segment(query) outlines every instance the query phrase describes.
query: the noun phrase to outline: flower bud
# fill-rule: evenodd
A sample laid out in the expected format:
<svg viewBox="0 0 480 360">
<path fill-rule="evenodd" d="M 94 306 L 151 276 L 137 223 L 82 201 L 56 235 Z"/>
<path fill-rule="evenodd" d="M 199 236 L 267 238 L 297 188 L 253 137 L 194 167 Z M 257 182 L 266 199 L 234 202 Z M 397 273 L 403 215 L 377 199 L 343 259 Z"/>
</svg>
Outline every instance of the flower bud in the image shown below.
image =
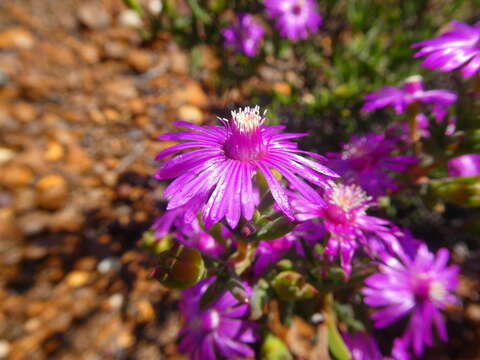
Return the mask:
<svg viewBox="0 0 480 360">
<path fill-rule="evenodd" d="M 432 188 L 434 193 L 457 205 L 465 207 L 480 207 L 480 176 L 471 176 L 469 177 L 457 177 L 445 179 L 440 181 L 432 182 Z"/>
<path fill-rule="evenodd" d="M 166 287 L 174 289 L 184 289 L 192 286 L 202 279 L 205 273 L 205 268 L 202 256 L 198 250 L 176 243 L 170 248 L 170 249 L 159 254 L 159 264 L 153 271 L 151 276 L 157 279 Z"/>
<path fill-rule="evenodd" d="M 283 271 L 276 276 L 272 283 L 273 287 L 280 298 L 287 301 L 291 301 L 309 299 L 319 292 L 312 285 L 307 283 L 302 275 L 296 272 L 292 271 Z"/>
</svg>

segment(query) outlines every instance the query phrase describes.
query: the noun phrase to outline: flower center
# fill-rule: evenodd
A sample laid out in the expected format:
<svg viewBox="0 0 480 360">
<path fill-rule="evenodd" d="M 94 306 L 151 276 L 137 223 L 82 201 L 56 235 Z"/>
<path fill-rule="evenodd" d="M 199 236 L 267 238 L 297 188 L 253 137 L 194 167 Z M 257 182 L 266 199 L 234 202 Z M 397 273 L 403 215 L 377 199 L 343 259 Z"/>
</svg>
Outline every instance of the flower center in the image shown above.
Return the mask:
<svg viewBox="0 0 480 360">
<path fill-rule="evenodd" d="M 423 90 L 422 77 L 418 75 L 414 75 L 405 79 L 403 86 L 403 90 L 412 95 L 416 94 L 417 93 L 423 93 Z"/>
<path fill-rule="evenodd" d="M 443 301 L 447 292 L 443 284 L 439 281 L 433 280 L 429 274 L 425 273 L 421 273 L 416 276 L 414 283 L 414 290 L 417 300 L 422 301 L 432 300 L 437 301 Z"/>
<path fill-rule="evenodd" d="M 434 281 L 430 283 L 429 290 L 429 295 L 430 299 L 438 301 L 442 301 L 447 293 L 447 292 L 444 286 L 441 282 L 437 281 Z"/>
<path fill-rule="evenodd" d="M 206 331 L 212 331 L 216 329 L 219 326 L 220 322 L 220 314 L 215 310 L 210 310 L 201 315 L 202 328 Z"/>
<path fill-rule="evenodd" d="M 355 185 L 348 185 L 338 184 L 331 182 L 330 184 L 332 187 L 327 196 L 328 204 L 326 212 L 331 220 L 338 223 L 344 223 L 353 221 L 356 217 L 358 215 L 364 214 L 368 206 L 368 202 L 370 199 L 364 191 L 359 187 Z"/>
<path fill-rule="evenodd" d="M 264 116 L 260 115 L 260 110 L 258 106 L 254 108 L 247 107 L 236 111 L 232 111 L 232 119 L 229 123 L 226 119 L 228 131 L 228 136 L 224 144 L 224 151 L 226 156 L 232 159 L 244 161 L 258 160 L 263 158 L 267 149 L 267 145 L 263 135 L 263 124 L 265 120 Z"/>
</svg>

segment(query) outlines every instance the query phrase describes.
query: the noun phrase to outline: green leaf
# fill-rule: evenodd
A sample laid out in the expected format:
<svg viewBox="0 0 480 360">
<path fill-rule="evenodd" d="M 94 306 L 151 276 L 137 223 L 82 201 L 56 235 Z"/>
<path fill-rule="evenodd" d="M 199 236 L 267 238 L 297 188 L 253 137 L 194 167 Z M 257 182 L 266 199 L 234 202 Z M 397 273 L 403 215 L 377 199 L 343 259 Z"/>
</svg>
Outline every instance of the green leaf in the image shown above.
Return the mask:
<svg viewBox="0 0 480 360">
<path fill-rule="evenodd" d="M 350 352 L 348 348 L 344 342 L 337 328 L 335 323 L 327 323 L 328 335 L 328 341 L 329 349 L 333 356 L 338 360 L 351 360 L 352 358 Z"/>
</svg>

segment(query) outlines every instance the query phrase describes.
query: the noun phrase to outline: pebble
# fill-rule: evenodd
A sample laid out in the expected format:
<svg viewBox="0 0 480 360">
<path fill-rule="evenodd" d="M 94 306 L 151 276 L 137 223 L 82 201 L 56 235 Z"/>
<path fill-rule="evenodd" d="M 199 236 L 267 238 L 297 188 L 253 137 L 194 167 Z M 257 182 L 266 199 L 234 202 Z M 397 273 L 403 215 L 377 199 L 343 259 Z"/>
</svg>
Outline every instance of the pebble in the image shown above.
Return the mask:
<svg viewBox="0 0 480 360">
<path fill-rule="evenodd" d="M 61 176 L 57 174 L 43 176 L 36 184 L 37 194 L 37 202 L 40 207 L 49 210 L 56 210 L 62 208 L 65 204 L 67 200 L 68 196 L 68 186 L 66 180 Z"/>
<path fill-rule="evenodd" d="M 173 105 L 179 105 L 187 103 L 188 104 L 199 107 L 206 107 L 208 103 L 208 98 L 207 96 L 198 82 L 192 80 L 188 82 L 185 86 L 178 90 L 174 91 L 172 95 Z"/>
<path fill-rule="evenodd" d="M 97 271 L 98 271 L 103 274 L 112 271 L 112 272 L 116 272 L 121 268 L 121 264 L 119 260 L 117 258 L 113 257 L 107 257 L 99 262 L 97 266 Z"/>
<path fill-rule="evenodd" d="M 14 48 L 23 49 L 29 49 L 33 47 L 35 43 L 35 39 L 31 33 L 25 29 L 18 27 L 13 27 L 0 32 L 0 49 Z"/>
<path fill-rule="evenodd" d="M 10 161 L 15 156 L 15 152 L 7 148 L 0 148 L 0 165 L 2 165 Z"/>
<path fill-rule="evenodd" d="M 140 73 L 146 72 L 151 67 L 152 63 L 152 57 L 148 52 L 140 50 L 134 50 L 130 51 L 126 59 L 129 65 L 136 71 Z"/>
<path fill-rule="evenodd" d="M 11 347 L 10 343 L 6 340 L 0 340 L 0 359 L 6 359 L 9 354 L 10 353 Z"/>
<path fill-rule="evenodd" d="M 119 22 L 124 26 L 134 28 L 139 28 L 141 27 L 143 23 L 141 18 L 136 11 L 135 11 L 131 9 L 128 9 L 121 12 L 118 18 Z"/>
<path fill-rule="evenodd" d="M 109 307 L 113 310 L 119 310 L 122 306 L 124 302 L 124 297 L 122 294 L 118 293 L 114 294 L 108 298 L 108 303 Z"/>
<path fill-rule="evenodd" d="M 181 120 L 197 124 L 200 124 L 203 120 L 203 114 L 201 110 L 197 107 L 189 104 L 181 106 L 178 110 L 178 116 Z"/>
<path fill-rule="evenodd" d="M 110 15 L 103 6 L 99 2 L 93 1 L 86 1 L 88 2 L 83 2 L 81 6 L 79 7 L 77 15 L 82 24 L 92 29 L 101 29 L 106 28 L 110 25 L 111 21 Z"/>
<path fill-rule="evenodd" d="M 32 180 L 34 175 L 32 171 L 29 167 L 19 164 L 10 164 L 5 166 L 1 170 L 2 175 L 0 178 L 0 185 L 10 188 L 22 187 L 28 185 Z"/>
<path fill-rule="evenodd" d="M 90 278 L 90 274 L 88 272 L 84 271 L 72 271 L 67 275 L 65 280 L 68 286 L 73 288 L 77 288 L 82 286 L 86 284 Z"/>
</svg>

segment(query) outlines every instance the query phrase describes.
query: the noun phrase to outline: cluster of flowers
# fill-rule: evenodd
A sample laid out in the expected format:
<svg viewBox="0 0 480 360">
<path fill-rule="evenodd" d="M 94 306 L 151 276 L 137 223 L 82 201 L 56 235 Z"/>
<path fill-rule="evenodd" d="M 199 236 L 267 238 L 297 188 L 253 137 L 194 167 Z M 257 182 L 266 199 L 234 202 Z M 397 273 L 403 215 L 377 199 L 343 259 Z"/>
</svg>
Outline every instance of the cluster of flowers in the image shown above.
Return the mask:
<svg viewBox="0 0 480 360">
<path fill-rule="evenodd" d="M 370 315 L 376 328 L 386 327 L 405 317 L 409 319 L 402 335 L 394 340 L 390 359 L 405 360 L 422 355 L 425 346 L 433 345 L 433 325 L 441 340 L 447 340 L 446 326 L 441 311 L 459 301 L 453 293 L 457 285 L 458 266 L 448 265 L 449 253 L 445 248 L 433 254 L 424 242 L 387 220 L 367 214 L 379 197 L 399 191 L 402 184 L 394 173 L 404 173 L 418 162 L 418 156 L 408 154 L 409 145 L 418 139 L 405 136 L 405 128 L 394 126 L 385 132 L 354 136 L 339 152 L 323 156 L 300 149 L 292 139 L 308 135 L 303 133 L 285 133 L 282 125 L 268 126 L 259 108 L 246 107 L 232 112 L 230 119 L 220 119 L 221 124 L 201 126 L 180 121 L 175 124 L 186 130 L 162 135 L 159 139 L 180 142 L 159 153 L 156 159 L 163 161 L 156 174 L 158 180 L 172 180 L 163 193 L 168 201 L 167 210 L 155 223 L 157 237 L 171 236 L 183 246 L 196 249 L 207 259 L 215 263 L 207 277 L 183 292 L 180 309 L 185 319 L 185 326 L 182 330 L 180 348 L 194 359 L 204 359 L 253 357 L 255 353 L 250 344 L 259 341 L 260 329 L 250 318 L 251 309 L 248 301 L 258 278 L 266 278 L 280 260 L 286 257 L 306 263 L 312 260 L 318 263 L 318 276 L 327 276 L 326 268 L 340 265 L 346 283 L 366 263 L 376 271 L 364 279 L 363 303 L 378 310 Z M 456 99 L 456 95 L 448 90 L 424 90 L 420 77 L 411 77 L 399 88 L 389 86 L 368 95 L 363 110 L 368 111 L 391 105 L 397 113 L 403 113 L 416 106 L 413 118 L 425 137 L 428 133 L 425 111 L 430 109 L 436 122 L 447 118 L 447 109 Z M 480 68 L 480 27 L 454 22 L 452 31 L 413 46 L 422 48 L 416 56 L 428 55 L 423 65 L 447 71 L 462 67 L 463 76 L 470 76 Z M 304 38 L 321 23 L 313 0 L 266 0 L 267 15 L 275 19 L 282 35 L 293 39 Z M 242 13 L 233 27 L 223 30 L 227 41 L 249 56 L 255 52 L 264 31 L 250 16 Z M 355 360 L 383 358 L 373 338 L 367 333 L 345 334 L 343 338 Z M 480 176 L 480 154 L 470 154 L 451 159 L 448 165 L 450 176 Z M 225 290 L 213 297 L 211 289 L 225 276 L 225 270 L 234 278 L 242 293 Z M 239 260 L 248 262 L 244 270 L 234 272 Z M 241 250 L 247 246 L 254 251 L 251 258 Z M 354 258 L 371 259 L 356 262 Z"/>
<path fill-rule="evenodd" d="M 318 11 L 315 0 L 265 0 L 264 5 L 267 16 L 275 22 L 275 26 L 278 30 L 281 37 L 284 37 L 294 41 L 307 38 L 312 33 L 317 32 L 319 27 L 322 22 L 322 18 Z M 240 13 L 234 20 L 231 26 L 225 28 L 221 31 L 225 41 L 225 46 L 245 55 L 251 57 L 255 56 L 258 52 L 265 32 L 264 28 L 260 23 L 256 21 L 253 15 L 245 13 Z"/>
</svg>

